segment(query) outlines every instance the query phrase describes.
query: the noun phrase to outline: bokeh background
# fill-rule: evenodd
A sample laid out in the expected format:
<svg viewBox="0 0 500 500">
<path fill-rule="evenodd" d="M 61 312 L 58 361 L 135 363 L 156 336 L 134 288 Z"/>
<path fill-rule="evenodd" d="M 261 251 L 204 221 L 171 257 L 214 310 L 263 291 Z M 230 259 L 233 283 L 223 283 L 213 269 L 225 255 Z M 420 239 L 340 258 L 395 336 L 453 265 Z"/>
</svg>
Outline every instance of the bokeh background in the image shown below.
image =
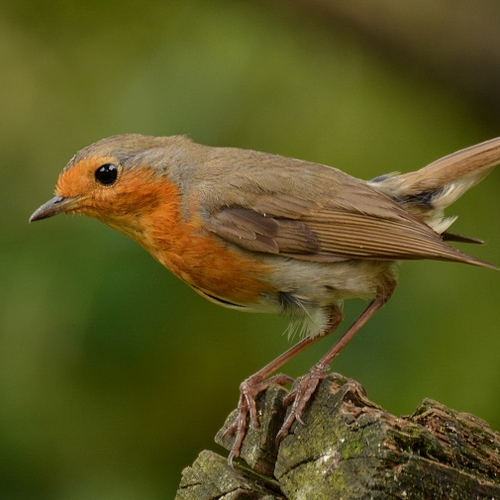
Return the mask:
<svg viewBox="0 0 500 500">
<path fill-rule="evenodd" d="M 51 196 L 58 173 L 75 151 L 102 137 L 129 131 L 156 135 L 187 134 L 200 143 L 250 148 L 327 163 L 364 179 L 395 170 L 408 171 L 458 149 L 500 134 L 500 5 L 494 0 L 407 3 L 394 0 L 337 2 L 333 0 L 259 1 L 189 0 L 81 2 L 20 0 L 3 4 L 0 23 L 0 499 L 173 499 L 182 470 L 205 448 L 218 449 L 212 439 L 237 400 L 239 382 L 287 348 L 284 319 L 233 312 L 208 303 L 167 272 L 136 244 L 95 221 L 62 216 L 27 226 L 31 212 Z M 401 267 L 400 284 L 392 300 L 341 354 L 333 369 L 362 382 L 371 398 L 395 414 L 409 414 L 426 396 L 459 410 L 474 413 L 500 430 L 500 275 L 493 271 L 449 263 L 411 262 Z M 500 264 L 500 170 L 458 202 L 449 213 L 460 214 L 454 230 L 486 239 L 486 246 L 466 248 L 476 256 Z M 285 367 L 292 376 L 303 374 L 334 340 L 328 338 Z M 360 300 L 346 303 L 347 323 L 365 306 Z"/>
</svg>

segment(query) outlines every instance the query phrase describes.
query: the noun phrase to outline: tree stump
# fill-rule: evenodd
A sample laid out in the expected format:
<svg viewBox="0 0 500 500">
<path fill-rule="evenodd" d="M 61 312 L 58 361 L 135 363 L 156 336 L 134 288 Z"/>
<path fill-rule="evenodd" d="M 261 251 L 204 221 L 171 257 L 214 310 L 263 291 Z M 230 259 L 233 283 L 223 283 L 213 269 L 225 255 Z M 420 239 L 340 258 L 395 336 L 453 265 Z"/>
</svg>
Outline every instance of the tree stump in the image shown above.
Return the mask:
<svg viewBox="0 0 500 500">
<path fill-rule="evenodd" d="M 240 460 L 235 461 L 234 470 L 227 465 L 227 459 L 211 451 L 203 451 L 192 465 L 184 469 L 176 500 L 283 500 L 362 499 L 489 500 L 500 499 L 500 434 L 492 430 L 487 423 L 472 415 L 455 411 L 427 398 L 411 416 L 395 417 L 367 398 L 361 385 L 338 374 L 333 374 L 321 382 L 303 414 L 304 426 L 296 421 L 287 437 L 276 447 L 275 437 L 286 414 L 283 399 L 287 391 L 281 387 L 271 386 L 257 398 L 260 429 L 250 429 L 244 441 Z M 234 422 L 236 414 L 234 410 L 216 437 L 216 442 L 229 449 L 233 438 L 229 437 L 222 443 L 223 432 Z"/>
</svg>

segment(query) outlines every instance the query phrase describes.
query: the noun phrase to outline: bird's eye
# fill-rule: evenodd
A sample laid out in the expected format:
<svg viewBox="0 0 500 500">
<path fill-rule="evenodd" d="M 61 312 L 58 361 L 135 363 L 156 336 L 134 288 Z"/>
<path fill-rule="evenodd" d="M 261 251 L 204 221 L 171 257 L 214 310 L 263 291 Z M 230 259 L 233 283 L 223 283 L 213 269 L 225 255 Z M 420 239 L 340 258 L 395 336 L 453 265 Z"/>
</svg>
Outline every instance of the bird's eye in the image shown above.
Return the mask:
<svg viewBox="0 0 500 500">
<path fill-rule="evenodd" d="M 117 166 L 111 163 L 100 166 L 95 172 L 95 178 L 100 184 L 108 186 L 112 184 L 116 181 L 118 174 L 118 170 Z"/>
</svg>

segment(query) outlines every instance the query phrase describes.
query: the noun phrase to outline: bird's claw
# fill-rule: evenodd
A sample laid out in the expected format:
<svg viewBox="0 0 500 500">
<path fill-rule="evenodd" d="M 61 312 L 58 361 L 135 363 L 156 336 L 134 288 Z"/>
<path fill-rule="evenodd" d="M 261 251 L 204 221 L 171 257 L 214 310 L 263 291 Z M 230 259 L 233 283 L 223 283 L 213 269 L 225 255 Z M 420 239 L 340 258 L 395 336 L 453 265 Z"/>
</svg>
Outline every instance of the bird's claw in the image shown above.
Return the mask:
<svg viewBox="0 0 500 500">
<path fill-rule="evenodd" d="M 233 459 L 239 457 L 244 439 L 248 429 L 248 421 L 252 429 L 259 429 L 258 413 L 255 399 L 259 393 L 264 391 L 272 384 L 283 386 L 289 383 L 293 383 L 294 379 L 284 374 L 278 374 L 263 380 L 256 377 L 251 377 L 242 382 L 240 386 L 240 395 L 238 403 L 236 420 L 232 425 L 227 428 L 222 437 L 222 440 L 229 436 L 236 436 L 228 457 L 228 464 L 233 467 Z"/>
<path fill-rule="evenodd" d="M 287 436 L 294 422 L 297 421 L 304 426 L 302 415 L 307 404 L 314 393 L 320 381 L 326 377 L 326 368 L 315 364 L 308 374 L 301 378 L 296 387 L 285 397 L 284 402 L 287 405 L 292 405 L 282 426 L 276 437 L 276 443 L 279 444 L 283 438 Z"/>
</svg>

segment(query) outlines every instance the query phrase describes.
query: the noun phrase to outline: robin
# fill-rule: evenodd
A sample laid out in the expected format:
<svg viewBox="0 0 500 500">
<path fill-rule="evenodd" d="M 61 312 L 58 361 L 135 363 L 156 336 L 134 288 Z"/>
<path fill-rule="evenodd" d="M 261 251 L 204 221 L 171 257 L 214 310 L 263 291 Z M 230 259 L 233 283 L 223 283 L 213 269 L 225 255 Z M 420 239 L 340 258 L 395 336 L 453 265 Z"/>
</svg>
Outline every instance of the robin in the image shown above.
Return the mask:
<svg viewBox="0 0 500 500">
<path fill-rule="evenodd" d="M 342 319 L 342 301 L 349 298 L 371 297 L 372 301 L 353 324 L 299 382 L 286 399 L 292 405 L 276 439 L 284 438 L 296 419 L 299 423 L 305 406 L 334 359 L 354 335 L 390 298 L 395 288 L 397 263 L 402 260 L 432 259 L 465 263 L 488 268 L 495 266 L 454 249 L 445 241 L 482 242 L 448 231 L 455 218 L 444 216 L 444 209 L 481 180 L 500 162 L 500 137 L 446 156 L 415 172 L 383 175 L 368 181 L 360 180 L 332 167 L 256 151 L 199 145 L 182 136 L 160 137 L 126 134 L 103 139 L 79 151 L 70 161 L 59 176 L 54 197 L 33 213 L 29 221 L 40 220 L 61 213 L 79 213 L 98 219 L 134 239 L 162 264 L 201 295 L 216 304 L 242 311 L 280 313 L 289 317 L 293 326 L 301 335 L 299 342 L 241 384 L 237 420 L 227 433 L 236 435 L 228 463 L 238 456 L 248 425 L 258 426 L 255 396 L 273 383 L 284 385 L 292 380 L 284 374 L 272 375 L 288 360 L 337 328 Z"/>
</svg>

